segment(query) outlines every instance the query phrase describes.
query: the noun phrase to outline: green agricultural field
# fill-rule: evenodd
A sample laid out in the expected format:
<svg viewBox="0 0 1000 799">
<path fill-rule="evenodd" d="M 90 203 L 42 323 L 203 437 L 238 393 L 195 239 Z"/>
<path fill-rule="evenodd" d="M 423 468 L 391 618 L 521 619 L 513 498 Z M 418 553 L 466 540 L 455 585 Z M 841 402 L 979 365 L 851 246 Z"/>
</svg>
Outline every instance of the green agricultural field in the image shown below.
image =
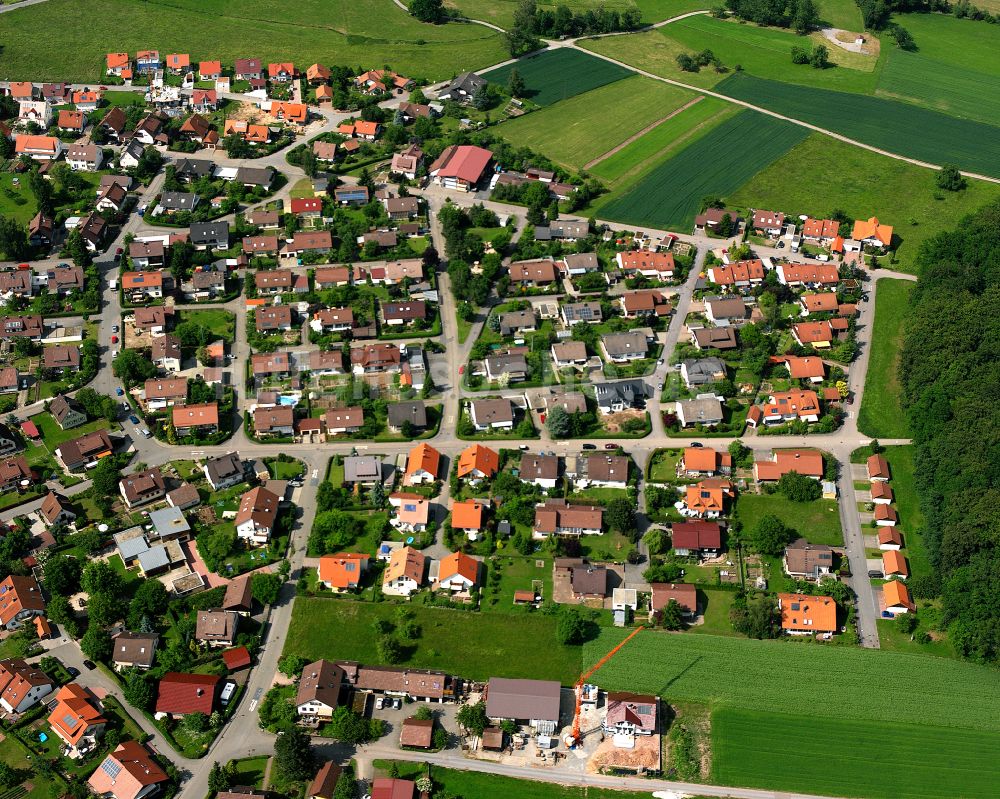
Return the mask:
<svg viewBox="0 0 1000 799">
<path fill-rule="evenodd" d="M 559 0 L 559 2 L 538 2 L 538 8 L 553 8 L 557 5 L 565 5 L 577 13 L 600 6 L 623 11 L 630 8 L 639 8 L 642 12 L 642 21 L 646 23 L 656 22 L 691 11 L 703 9 L 705 4 L 696 0 L 610 0 L 606 2 L 599 0 Z M 470 18 L 486 21 L 508 29 L 511 25 L 518 0 L 447 0 L 445 5 L 456 9 L 462 14 Z"/>
<path fill-rule="evenodd" d="M 563 684 L 573 684 L 581 670 L 581 648 L 555 643 L 555 617 L 536 614 L 478 613 L 427 607 L 411 603 L 410 608 L 422 632 L 405 664 L 413 667 L 438 669 L 472 679 L 484 680 L 498 673 L 503 676 L 560 680 Z M 373 625 L 376 619 L 393 619 L 397 605 L 391 601 L 377 604 L 321 598 L 298 597 L 296 601 L 284 651 L 302 655 L 308 658 L 348 659 L 371 663 L 379 662 Z M 538 645 L 528 647 L 523 643 L 530 640 Z M 337 630 L 337 636 L 330 636 L 330 630 Z"/>
<path fill-rule="evenodd" d="M 752 530 L 764 515 L 774 515 L 781 519 L 785 524 L 812 543 L 839 546 L 843 544 L 843 539 L 837 502 L 833 500 L 821 499 L 806 503 L 794 502 L 779 494 L 759 494 L 741 493 L 737 500 L 735 513 L 742 523 L 744 530 Z"/>
<path fill-rule="evenodd" d="M 524 80 L 530 100 L 538 105 L 545 106 L 564 100 L 633 75 L 632 71 L 576 50 L 563 48 L 544 52 L 520 59 L 515 63 L 484 73 L 484 77 L 501 86 L 506 86 L 511 70 L 516 69 Z"/>
<path fill-rule="evenodd" d="M 214 56 L 230 67 L 236 58 L 254 55 L 266 62 L 287 59 L 303 69 L 313 62 L 381 67 L 386 64 L 414 78 L 445 79 L 464 69 L 474 69 L 497 63 L 508 56 L 500 33 L 481 26 L 457 23 L 442 25 L 422 24 L 388 0 L 360 0 L 356 2 L 301 0 L 287 7 L 259 0 L 92 0 L 84 5 L 67 0 L 51 0 L 41 5 L 14 11 L 0 16 L 0 74 L 12 79 L 94 81 L 104 75 L 104 61 L 107 51 L 134 51 L 152 46 L 163 52 L 186 52 L 196 59 Z M 142 25 L 123 25 L 120 21 L 141 16 Z"/>
<path fill-rule="evenodd" d="M 800 641 L 761 641 L 709 635 L 695 636 L 646 631 L 637 636 L 594 676 L 603 689 L 657 693 L 670 702 L 695 702 L 742 708 L 750 712 L 809 713 L 814 719 L 929 724 L 1000 733 L 1000 694 L 995 690 L 997 671 L 993 667 L 947 659 L 841 646 L 827 646 Z M 583 664 L 593 664 L 624 638 L 628 631 L 605 627 L 597 638 L 583 646 Z M 877 763 L 877 750 L 869 755 Z"/>
<path fill-rule="evenodd" d="M 872 342 L 864 393 L 858 419 L 859 430 L 869 436 L 888 438 L 903 438 L 909 435 L 908 421 L 901 407 L 901 387 L 898 377 L 898 370 L 904 324 L 909 307 L 909 297 L 915 282 L 882 278 L 877 281 L 875 317 L 871 338 Z"/>
<path fill-rule="evenodd" d="M 876 84 L 876 58 L 829 47 L 831 67 L 819 71 L 809 65 L 796 65 L 791 62 L 791 46 L 809 48 L 825 41 L 819 33 L 803 38 L 789 31 L 719 20 L 706 15 L 687 18 L 654 30 L 626 36 L 609 37 L 581 42 L 581 46 L 657 75 L 702 88 L 713 88 L 726 79 L 738 65 L 748 74 L 794 83 L 843 91 L 867 93 L 873 92 Z M 710 66 L 691 73 L 681 70 L 676 59 L 682 53 L 692 54 L 710 49 L 722 62 L 725 69 L 721 72 Z"/>
<path fill-rule="evenodd" d="M 516 145 L 527 146 L 572 169 L 582 169 L 614 148 L 697 97 L 692 93 L 642 76 L 634 76 L 598 88 L 504 123 L 498 129 L 500 134 Z M 596 115 L 593 109 L 602 109 L 602 113 Z"/>
<path fill-rule="evenodd" d="M 599 210 L 601 218 L 632 224 L 668 229 L 690 229 L 702 199 L 707 195 L 725 196 L 756 173 L 784 154 L 807 134 L 805 129 L 755 112 L 743 111 L 723 122 L 710 132 L 653 169 L 625 194 L 611 197 Z"/>
<path fill-rule="evenodd" d="M 733 74 L 716 87 L 722 93 L 825 128 L 887 151 L 932 163 L 955 163 L 962 169 L 992 176 L 1000 176 L 1000 128 L 974 121 L 961 119 L 893 100 L 788 84 L 744 74 Z"/>
<path fill-rule="evenodd" d="M 896 159 L 891 159 L 819 134 L 811 134 L 801 143 L 725 198 L 736 207 L 777 207 L 790 215 L 805 214 L 822 217 L 835 209 L 841 209 L 854 218 L 867 218 L 873 214 L 894 227 L 894 235 L 900 239 L 894 269 L 913 271 L 912 265 L 921 243 L 939 232 L 953 228 L 961 218 L 1000 196 L 1000 186 L 982 181 L 971 181 L 964 191 L 943 193 L 936 188 L 934 172 Z M 798 175 L 807 176 L 805 180 L 794 179 Z"/>
<path fill-rule="evenodd" d="M 703 97 L 699 101 L 682 109 L 673 116 L 620 149 L 589 167 L 590 173 L 605 181 L 614 181 L 640 174 L 652 164 L 664 158 L 669 153 L 689 144 L 709 132 L 715 126 L 736 112 L 736 108 L 730 104 L 710 97 Z"/>
<path fill-rule="evenodd" d="M 759 712 L 728 707 L 712 712 L 712 780 L 720 784 L 872 799 L 984 799 L 995 796 L 1000 772 L 1000 734 L 935 726 L 939 718 L 931 716 L 922 724 L 899 724 L 891 713 L 879 721 L 864 722 L 842 719 L 817 719 L 810 716 Z M 793 752 L 797 763 L 809 763 L 809 768 L 789 768 L 789 754 Z M 891 707 L 895 699 L 885 696 L 881 701 Z"/>
</svg>

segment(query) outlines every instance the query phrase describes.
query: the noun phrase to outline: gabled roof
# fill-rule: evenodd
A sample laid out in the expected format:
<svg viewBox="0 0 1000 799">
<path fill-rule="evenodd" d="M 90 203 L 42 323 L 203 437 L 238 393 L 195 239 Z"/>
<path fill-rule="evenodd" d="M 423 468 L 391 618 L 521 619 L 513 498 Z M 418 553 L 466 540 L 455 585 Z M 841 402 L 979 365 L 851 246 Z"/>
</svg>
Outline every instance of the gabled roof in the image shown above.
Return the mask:
<svg viewBox="0 0 1000 799">
<path fill-rule="evenodd" d="M 482 528 L 484 514 L 486 506 L 477 500 L 472 499 L 453 503 L 452 510 L 451 526 L 455 529 L 465 529 L 478 530 Z"/>
<path fill-rule="evenodd" d="M 319 558 L 318 575 L 320 582 L 329 583 L 333 588 L 344 589 L 354 587 L 360 584 L 362 574 L 367 567 L 370 555 L 362 553 L 342 553 L 331 555 L 325 555 Z"/>
<path fill-rule="evenodd" d="M 900 581 L 896 580 L 890 580 L 883 585 L 883 596 L 886 607 L 902 606 L 910 610 L 915 610 L 915 604 L 906 585 Z"/>
<path fill-rule="evenodd" d="M 184 714 L 200 712 L 210 715 L 213 709 L 216 692 L 220 677 L 213 675 L 170 672 L 162 677 L 159 684 L 155 711 L 173 714 Z"/>
<path fill-rule="evenodd" d="M 497 452 L 480 444 L 473 444 L 461 452 L 458 463 L 457 474 L 460 479 L 475 470 L 481 472 L 489 478 L 497 472 L 499 465 L 499 456 Z"/>
<path fill-rule="evenodd" d="M 477 581 L 479 562 L 470 556 L 459 551 L 440 559 L 438 581 L 442 582 L 456 576 L 468 581 L 474 585 Z"/>
<path fill-rule="evenodd" d="M 392 552 L 387 566 L 384 573 L 383 582 L 390 582 L 398 579 L 405 578 L 413 581 L 420 585 L 423 581 L 424 568 L 426 560 L 424 554 L 409 546 L 405 546 L 397 549 Z"/>
</svg>

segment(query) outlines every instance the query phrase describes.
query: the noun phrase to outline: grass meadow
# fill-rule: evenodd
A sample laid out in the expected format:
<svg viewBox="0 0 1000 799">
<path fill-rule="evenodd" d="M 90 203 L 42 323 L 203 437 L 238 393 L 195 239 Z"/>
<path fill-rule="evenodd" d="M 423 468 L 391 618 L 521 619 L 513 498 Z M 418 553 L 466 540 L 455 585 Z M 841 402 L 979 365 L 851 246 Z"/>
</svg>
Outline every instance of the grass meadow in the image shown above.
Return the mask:
<svg viewBox="0 0 1000 799">
<path fill-rule="evenodd" d="M 959 192 L 945 192 L 937 189 L 933 171 L 841 142 L 815 132 L 736 190 L 725 196 L 728 203 L 737 207 L 777 207 L 791 215 L 825 216 L 835 209 L 841 209 L 854 218 L 867 218 L 873 214 L 894 227 L 894 234 L 900 241 L 896 254 L 898 261 L 892 268 L 913 273 L 914 260 L 921 243 L 936 234 L 954 227 L 961 218 L 1000 196 L 1000 186 L 982 181 L 970 180 L 966 189 Z"/>
<path fill-rule="evenodd" d="M 539 2 L 537 7 L 551 9 L 558 5 L 565 5 L 577 13 L 601 6 L 622 11 L 632 8 L 639 8 L 642 12 L 642 21 L 646 23 L 656 22 L 691 11 L 705 8 L 704 2 L 696 0 L 560 0 L 557 2 Z M 470 18 L 486 21 L 508 29 L 511 25 L 518 0 L 446 0 L 445 5 L 458 10 L 461 14 Z"/>
<path fill-rule="evenodd" d="M 808 65 L 793 65 L 790 55 L 792 45 L 809 48 L 825 41 L 819 33 L 802 38 L 789 31 L 721 20 L 703 15 L 687 18 L 657 29 L 627 36 L 609 37 L 582 42 L 581 46 L 652 73 L 702 88 L 713 88 L 726 79 L 738 65 L 748 74 L 805 85 L 851 92 L 873 93 L 876 83 L 877 58 L 831 48 L 829 69 L 818 70 Z M 718 73 L 713 67 L 703 67 L 697 72 L 687 72 L 680 69 L 675 58 L 682 53 L 696 53 L 709 48 L 722 62 L 726 70 Z"/>
<path fill-rule="evenodd" d="M 909 435 L 908 421 L 901 404 L 901 387 L 898 377 L 898 367 L 905 320 L 909 307 L 909 296 L 915 284 L 909 281 L 882 278 L 877 281 L 875 317 L 871 338 L 871 350 L 863 397 L 858 419 L 859 430 L 869 436 L 887 438 L 903 438 Z"/>
<path fill-rule="evenodd" d="M 741 493 L 737 501 L 735 513 L 742 523 L 744 530 L 752 530 L 761 518 L 767 515 L 775 515 L 791 528 L 811 543 L 838 546 L 843 545 L 843 539 L 837 502 L 833 500 L 821 499 L 806 503 L 794 502 L 779 494 L 759 494 Z"/>
<path fill-rule="evenodd" d="M 954 163 L 962 169 L 992 176 L 1000 176 L 1000 128 L 970 120 L 960 119 L 902 102 L 864 95 L 794 85 L 743 74 L 733 74 L 720 84 L 716 89 L 729 96 L 756 104 L 785 115 L 820 126 L 873 146 L 901 155 L 931 163 Z"/>
<path fill-rule="evenodd" d="M 388 0 L 361 0 L 331 3 L 320 0 L 301 0 L 287 7 L 260 0 L 95 0 L 83 4 L 63 0 L 52 1 L 0 15 L 0 74 L 11 79 L 82 82 L 95 81 L 104 75 L 105 53 L 155 47 L 162 53 L 177 52 L 190 53 L 192 59 L 217 58 L 230 68 L 235 59 L 252 55 L 268 61 L 292 61 L 303 70 L 314 62 L 375 68 L 387 65 L 414 78 L 445 79 L 462 70 L 486 67 L 507 57 L 501 34 L 478 25 L 456 23 L 441 25 L 423 24 Z M 141 25 L 122 24 L 122 20 L 141 19 Z"/>
<path fill-rule="evenodd" d="M 412 667 L 441 670 L 481 681 L 498 674 L 503 676 L 560 680 L 564 684 L 573 684 L 581 669 L 581 648 L 555 643 L 555 617 L 537 614 L 481 613 L 427 607 L 410 603 L 416 623 L 421 627 L 421 637 L 411 645 L 409 656 L 403 663 Z M 394 602 L 373 603 L 301 596 L 296 599 L 291 623 L 284 651 L 302 655 L 308 658 L 349 659 L 367 663 L 379 663 L 373 624 L 377 619 L 394 619 L 397 606 Z"/>
<path fill-rule="evenodd" d="M 693 93 L 642 76 L 634 76 L 598 88 L 504 123 L 499 127 L 499 133 L 513 143 L 529 147 L 570 168 L 579 170 L 658 120 L 668 115 L 696 97 Z M 594 113 L 594 109 L 602 109 L 601 113 Z"/>
<path fill-rule="evenodd" d="M 505 86 L 512 71 L 516 69 L 526 83 L 528 99 L 543 107 L 573 97 L 633 75 L 630 70 L 576 50 L 564 49 L 549 50 L 520 59 L 516 62 L 482 74 L 491 82 Z"/>
<path fill-rule="evenodd" d="M 913 36 L 917 49 L 911 52 L 891 47 L 878 84 L 878 94 L 925 106 L 951 115 L 996 125 L 1000 117 L 1000 82 L 996 81 L 997 53 L 1000 48 L 1000 30 L 993 26 L 940 14 L 909 14 L 895 17 Z"/>
<path fill-rule="evenodd" d="M 846 719 L 824 719 L 819 722 L 812 716 L 759 712 L 727 707 L 712 713 L 712 780 L 721 784 L 828 795 L 864 797 L 868 799 L 985 799 L 996 795 L 996 785 L 1000 775 L 1000 733 L 956 729 L 928 724 L 902 724 L 891 720 L 891 698 L 885 697 L 886 719 L 877 721 L 858 721 Z M 791 758 L 801 767 L 792 767 Z"/>
<path fill-rule="evenodd" d="M 807 132 L 801 127 L 750 111 L 743 111 L 728 119 L 697 140 L 651 170 L 623 195 L 613 195 L 594 212 L 602 218 L 625 223 L 669 229 L 690 229 L 702 199 L 708 195 L 725 196 L 803 139 Z"/>
</svg>

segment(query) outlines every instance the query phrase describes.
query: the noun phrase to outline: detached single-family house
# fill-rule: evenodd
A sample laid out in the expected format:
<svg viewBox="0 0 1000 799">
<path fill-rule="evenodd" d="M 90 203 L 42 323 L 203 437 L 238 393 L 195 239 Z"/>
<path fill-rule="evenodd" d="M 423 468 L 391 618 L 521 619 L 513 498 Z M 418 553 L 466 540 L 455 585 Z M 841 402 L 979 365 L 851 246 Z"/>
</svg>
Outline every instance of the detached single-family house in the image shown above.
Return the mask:
<svg viewBox="0 0 1000 799">
<path fill-rule="evenodd" d="M 280 499 L 277 495 L 265 488 L 258 486 L 242 496 L 241 502 L 234 521 L 238 537 L 258 545 L 266 544 L 274 531 L 278 513 Z"/>
<path fill-rule="evenodd" d="M 496 399 L 474 400 L 469 402 L 469 415 L 475 429 L 479 431 L 498 429 L 503 430 L 512 430 L 514 426 L 514 406 L 510 399 L 503 398 Z"/>
<path fill-rule="evenodd" d="M 786 547 L 784 553 L 784 567 L 787 574 L 795 578 L 811 580 L 819 580 L 822 576 L 830 574 L 833 568 L 833 551 L 830 546 L 811 544 L 804 538 L 799 538 Z"/>
<path fill-rule="evenodd" d="M 384 573 L 382 587 L 383 593 L 396 596 L 409 596 L 419 590 L 423 586 L 426 559 L 423 553 L 409 546 L 404 546 L 393 551 Z"/>
</svg>

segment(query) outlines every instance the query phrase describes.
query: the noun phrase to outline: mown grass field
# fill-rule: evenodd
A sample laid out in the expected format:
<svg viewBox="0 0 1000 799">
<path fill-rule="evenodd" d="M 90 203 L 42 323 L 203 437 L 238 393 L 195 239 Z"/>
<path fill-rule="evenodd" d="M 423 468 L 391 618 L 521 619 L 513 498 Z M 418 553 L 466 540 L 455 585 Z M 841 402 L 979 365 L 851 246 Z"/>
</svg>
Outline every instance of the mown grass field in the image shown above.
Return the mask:
<svg viewBox="0 0 1000 799">
<path fill-rule="evenodd" d="M 809 713 L 815 722 L 838 719 L 873 722 L 928 724 L 1000 733 L 1000 693 L 996 692 L 997 669 L 954 660 L 849 647 L 784 641 L 760 641 L 718 636 L 671 635 L 648 631 L 637 636 L 594 676 L 603 689 L 658 693 L 668 701 L 707 703 L 765 713 Z M 605 627 L 597 638 L 583 646 L 583 664 L 593 664 L 625 637 L 627 631 Z M 880 756 L 875 750 L 857 753 L 874 766 Z"/>
<path fill-rule="evenodd" d="M 650 171 L 623 195 L 613 196 L 596 211 L 603 218 L 631 224 L 663 228 L 689 229 L 701 201 L 707 195 L 725 196 L 756 173 L 784 154 L 807 134 L 805 129 L 755 112 L 743 111 L 721 123 L 708 134 L 686 147 Z"/>
<path fill-rule="evenodd" d="M 915 481 L 914 449 L 912 445 L 887 447 L 884 454 L 890 465 L 891 483 L 895 500 L 894 504 L 900 516 L 900 525 L 904 538 L 904 552 L 909 562 L 911 573 L 915 576 L 930 575 L 931 567 L 925 547 L 918 531 L 923 528 L 924 520 L 920 507 Z"/>
<path fill-rule="evenodd" d="M 458 24 L 434 25 L 421 23 L 388 0 L 341 1 L 300 0 L 289 7 L 256 0 L 91 0 L 83 5 L 66 0 L 51 0 L 43 4 L 0 15 L 0 74 L 9 79 L 95 81 L 104 75 L 105 53 L 156 47 L 161 53 L 190 52 L 192 59 L 219 58 L 227 68 L 238 58 L 253 55 L 267 61 L 290 60 L 303 70 L 315 62 L 376 68 L 386 64 L 414 78 L 445 79 L 460 71 L 488 66 L 508 57 L 500 34 L 479 25 Z M 141 25 L 121 22 L 141 18 Z"/>
<path fill-rule="evenodd" d="M 469 678 L 485 680 L 494 675 L 559 680 L 564 684 L 572 684 L 580 673 L 582 648 L 562 645 L 555 642 L 555 617 L 536 614 L 478 613 L 427 607 L 414 604 L 409 606 L 423 633 L 404 664 L 414 667 L 441 670 Z M 376 639 L 372 624 L 378 619 L 393 620 L 397 605 L 393 601 L 376 604 L 358 601 L 297 597 L 284 651 L 303 655 L 308 658 L 348 659 L 377 664 Z"/>
<path fill-rule="evenodd" d="M 895 20 L 911 32 L 918 49 L 912 53 L 891 47 L 878 86 L 878 94 L 909 101 L 957 116 L 973 119 L 995 125 L 1000 117 L 1000 86 L 996 79 L 997 52 L 1000 47 L 1000 30 L 992 26 L 939 14 L 910 14 L 897 16 Z"/>
<path fill-rule="evenodd" d="M 1000 772 L 1000 733 L 963 730 L 933 725 L 938 720 L 930 716 L 924 724 L 899 724 L 891 719 L 892 700 L 886 697 L 886 719 L 869 723 L 836 718 L 818 721 L 812 716 L 757 712 L 727 707 L 712 713 L 713 781 L 722 784 L 874 799 L 949 799 L 960 796 L 969 799 L 986 799 L 995 795 Z"/>
<path fill-rule="evenodd" d="M 626 10 L 630 8 L 639 8 L 642 13 L 642 22 L 651 23 L 670 18 L 689 11 L 703 9 L 704 2 L 697 0 L 607 0 L 561 0 L 557 2 L 538 2 L 538 8 L 553 8 L 557 5 L 566 5 L 575 12 L 579 13 L 602 5 L 608 9 Z M 445 5 L 456 9 L 464 16 L 489 22 L 508 29 L 511 25 L 518 0 L 446 0 Z"/>
<path fill-rule="evenodd" d="M 888 438 L 906 438 L 909 434 L 908 420 L 901 407 L 901 387 L 898 377 L 898 366 L 905 320 L 909 307 L 909 296 L 915 284 L 909 281 L 882 278 L 877 283 L 875 317 L 871 338 L 871 350 L 862 402 L 858 419 L 859 430 L 868 436 Z"/>
<path fill-rule="evenodd" d="M 821 21 L 832 27 L 853 31 L 862 31 L 862 21 L 859 9 L 853 0 L 819 0 L 816 4 Z"/>
<path fill-rule="evenodd" d="M 774 515 L 812 543 L 839 546 L 843 544 L 843 539 L 837 502 L 833 500 L 821 499 L 804 503 L 794 502 L 779 494 L 773 495 L 741 493 L 737 501 L 735 513 L 742 523 L 744 530 L 752 530 L 763 516 Z"/>
<path fill-rule="evenodd" d="M 634 76 L 598 88 L 505 123 L 499 128 L 499 133 L 513 143 L 529 147 L 570 168 L 579 169 L 696 97 L 694 93 L 640 76 Z M 594 109 L 602 109 L 601 114 L 594 113 Z"/>
<path fill-rule="evenodd" d="M 800 84 L 852 92 L 873 92 L 876 84 L 876 58 L 829 47 L 831 67 L 821 70 L 791 63 L 791 46 L 810 48 L 824 40 L 819 33 L 804 38 L 788 31 L 716 19 L 704 15 L 684 19 L 654 30 L 627 36 L 608 37 L 581 42 L 581 46 L 658 75 L 703 88 L 713 88 L 732 74 L 738 64 L 749 74 Z M 722 62 L 727 71 L 718 72 L 711 66 L 692 72 L 682 71 L 675 60 L 680 53 L 696 53 L 709 48 Z"/>
<path fill-rule="evenodd" d="M 234 341 L 236 320 L 234 314 L 222 309 L 181 309 L 179 313 L 179 322 L 194 322 L 210 329 L 214 335 L 230 344 Z"/>
<path fill-rule="evenodd" d="M 708 133 L 712 128 L 737 111 L 732 105 L 714 98 L 704 96 L 698 102 L 685 108 L 675 115 L 616 152 L 592 165 L 589 170 L 592 174 L 605 181 L 613 182 L 633 174 L 639 174 L 657 160 L 666 156 L 669 152 L 692 142 L 697 138 Z"/>
<path fill-rule="evenodd" d="M 955 163 L 962 169 L 992 176 L 1000 176 L 1000 128 L 970 120 L 960 119 L 898 101 L 789 84 L 745 74 L 734 74 L 718 85 L 717 90 L 725 94 L 825 128 L 887 151 L 932 163 Z"/>
<path fill-rule="evenodd" d="M 10 173 L 2 173 L 0 177 L 0 214 L 26 225 L 37 212 L 37 203 L 34 195 L 29 187 L 27 177 L 14 175 Z M 18 178 L 18 186 L 14 184 L 14 178 Z"/>
<path fill-rule="evenodd" d="M 631 71 L 582 52 L 564 48 L 544 52 L 520 59 L 516 63 L 483 73 L 488 80 L 505 87 L 511 72 L 515 67 L 523 79 L 528 90 L 528 98 L 537 105 L 545 106 L 564 100 L 633 75 Z"/>
<path fill-rule="evenodd" d="M 822 134 L 811 134 L 802 142 L 726 197 L 728 202 L 738 207 L 778 207 L 790 215 L 805 214 L 822 217 L 835 209 L 841 209 L 854 218 L 867 218 L 874 214 L 886 223 L 894 226 L 894 235 L 900 239 L 894 270 L 914 272 L 913 262 L 921 243 L 939 232 L 953 228 L 961 218 L 1000 196 L 1000 185 L 971 180 L 965 190 L 958 192 L 943 192 L 937 189 L 933 171 L 834 140 Z"/>
</svg>

